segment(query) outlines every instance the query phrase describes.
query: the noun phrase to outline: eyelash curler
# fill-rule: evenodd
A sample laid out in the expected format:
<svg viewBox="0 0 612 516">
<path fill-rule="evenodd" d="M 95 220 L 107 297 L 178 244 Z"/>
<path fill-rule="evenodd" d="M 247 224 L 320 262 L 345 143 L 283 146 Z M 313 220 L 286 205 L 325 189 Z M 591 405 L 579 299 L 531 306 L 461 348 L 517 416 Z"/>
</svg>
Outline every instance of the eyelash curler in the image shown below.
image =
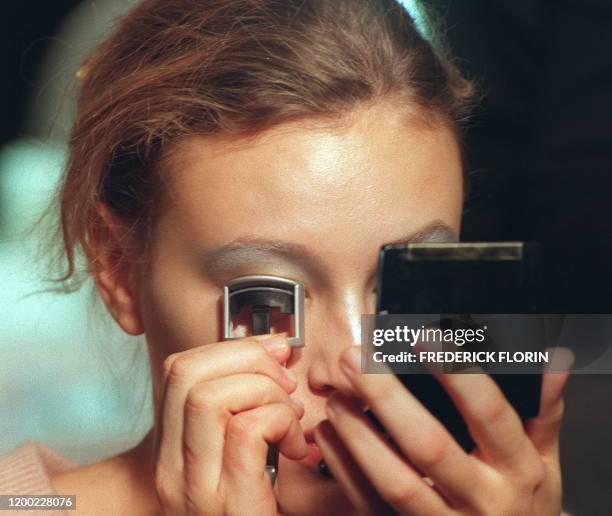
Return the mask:
<svg viewBox="0 0 612 516">
<path fill-rule="evenodd" d="M 282 315 L 292 316 L 292 335 L 288 338 L 288 342 L 291 347 L 304 347 L 304 288 L 301 283 L 287 278 L 269 275 L 248 275 L 235 278 L 225 284 L 223 288 L 223 327 L 224 341 L 242 337 L 233 335 L 232 328 L 233 323 L 232 316 L 238 316 L 250 307 L 250 319 L 252 335 L 257 335 L 271 333 L 271 321 L 278 312 Z M 266 470 L 274 486 L 278 472 L 278 462 L 279 454 L 277 445 L 271 444 L 268 449 L 266 464 Z"/>
</svg>

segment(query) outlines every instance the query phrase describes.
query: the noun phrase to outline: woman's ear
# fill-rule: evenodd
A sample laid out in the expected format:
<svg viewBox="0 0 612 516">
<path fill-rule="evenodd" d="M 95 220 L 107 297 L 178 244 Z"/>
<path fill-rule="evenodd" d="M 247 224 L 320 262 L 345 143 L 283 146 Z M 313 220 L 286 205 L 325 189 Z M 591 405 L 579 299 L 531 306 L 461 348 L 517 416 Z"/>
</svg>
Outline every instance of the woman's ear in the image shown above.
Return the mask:
<svg viewBox="0 0 612 516">
<path fill-rule="evenodd" d="M 144 329 L 137 296 L 138 287 L 134 264 L 130 259 L 132 254 L 129 237 L 125 228 L 104 203 L 98 203 L 97 210 L 99 216 L 98 223 L 95 227 L 90 228 L 87 255 L 96 286 L 109 312 L 122 329 L 130 335 L 139 335 L 143 333 Z"/>
</svg>

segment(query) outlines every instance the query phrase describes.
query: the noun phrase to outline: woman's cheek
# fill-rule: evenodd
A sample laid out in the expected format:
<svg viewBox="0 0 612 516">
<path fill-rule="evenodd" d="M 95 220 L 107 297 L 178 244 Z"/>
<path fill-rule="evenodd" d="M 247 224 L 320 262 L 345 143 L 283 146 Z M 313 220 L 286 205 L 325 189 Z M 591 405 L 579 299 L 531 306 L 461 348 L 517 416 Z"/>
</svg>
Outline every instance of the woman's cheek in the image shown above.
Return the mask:
<svg viewBox="0 0 612 516">
<path fill-rule="evenodd" d="M 174 274 L 169 270 L 167 274 L 157 274 L 150 278 L 144 290 L 143 303 L 144 322 L 147 339 L 154 349 L 163 350 L 168 354 L 219 341 L 220 292 L 196 278 L 190 278 L 182 274 Z"/>
</svg>

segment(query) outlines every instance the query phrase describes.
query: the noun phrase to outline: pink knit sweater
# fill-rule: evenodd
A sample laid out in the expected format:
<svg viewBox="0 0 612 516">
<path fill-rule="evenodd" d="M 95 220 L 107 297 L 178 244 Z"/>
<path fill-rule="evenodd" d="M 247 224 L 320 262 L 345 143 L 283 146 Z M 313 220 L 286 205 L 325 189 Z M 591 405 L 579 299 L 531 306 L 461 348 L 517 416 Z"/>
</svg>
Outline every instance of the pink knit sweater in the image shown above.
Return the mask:
<svg viewBox="0 0 612 516">
<path fill-rule="evenodd" d="M 52 487 L 50 479 L 54 474 L 78 467 L 78 465 L 50 448 L 38 442 L 31 440 L 26 440 L 11 453 L 0 461 L 0 494 L 8 494 L 23 495 L 27 494 L 38 495 L 51 495 L 56 494 Z M 10 516 L 24 515 L 30 516 L 34 514 L 43 516 L 70 516 L 74 511 L 53 510 L 35 511 L 18 511 L 14 510 L 6 511 L 0 510 L 0 514 Z"/>
</svg>

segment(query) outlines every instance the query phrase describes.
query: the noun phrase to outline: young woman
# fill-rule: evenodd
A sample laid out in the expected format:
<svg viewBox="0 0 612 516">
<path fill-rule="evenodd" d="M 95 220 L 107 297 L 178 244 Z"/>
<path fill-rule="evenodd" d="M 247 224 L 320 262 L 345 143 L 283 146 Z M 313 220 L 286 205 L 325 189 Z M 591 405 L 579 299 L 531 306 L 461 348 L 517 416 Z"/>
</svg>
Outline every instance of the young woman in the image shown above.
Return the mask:
<svg viewBox="0 0 612 516">
<path fill-rule="evenodd" d="M 460 229 L 464 185 L 459 127 L 470 93 L 470 84 L 420 36 L 410 16 L 393 0 L 147 0 L 134 10 L 82 68 L 78 112 L 70 143 L 71 155 L 61 193 L 61 228 L 69 265 L 64 281 L 79 279 L 74 260 L 82 249 L 104 304 L 125 333 L 147 336 L 154 395 L 155 425 L 138 446 L 118 456 L 55 474 L 50 480 L 56 494 L 75 494 L 82 514 L 249 515 L 290 514 L 559 514 L 561 499 L 558 441 L 565 373 L 544 375 L 540 415 L 523 425 L 494 382 L 485 375 L 442 375 L 437 377 L 464 415 L 478 448 L 467 455 L 443 427 L 392 375 L 361 375 L 359 369 L 360 315 L 374 311 L 375 270 L 379 246 L 391 242 L 456 240 Z M 284 335 L 267 335 L 222 342 L 220 300 L 224 282 L 244 274 L 271 274 L 292 278 L 306 285 L 306 347 L 291 350 Z M 280 446 L 279 478 L 273 487 L 264 469 L 269 442 Z M 361 412 L 367 404 L 388 429 L 400 449 L 393 449 Z M 333 473 L 333 480 L 319 472 L 321 457 Z"/>
</svg>

